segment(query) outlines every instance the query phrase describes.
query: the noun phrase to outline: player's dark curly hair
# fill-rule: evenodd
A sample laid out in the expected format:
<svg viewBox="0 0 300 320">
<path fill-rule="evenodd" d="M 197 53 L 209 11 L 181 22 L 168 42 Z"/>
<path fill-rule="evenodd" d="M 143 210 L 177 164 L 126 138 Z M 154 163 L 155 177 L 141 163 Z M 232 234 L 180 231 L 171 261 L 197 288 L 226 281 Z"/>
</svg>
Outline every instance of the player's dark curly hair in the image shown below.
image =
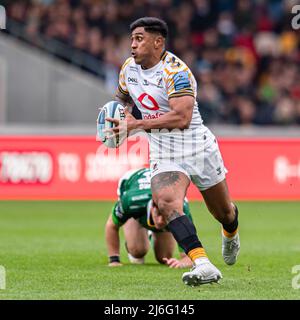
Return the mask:
<svg viewBox="0 0 300 320">
<path fill-rule="evenodd" d="M 155 17 L 142 17 L 144 18 L 140 18 L 133 22 L 130 26 L 130 30 L 131 32 L 135 29 L 139 27 L 144 27 L 145 31 L 148 32 L 157 33 L 161 34 L 164 38 L 167 38 L 168 34 L 168 27 L 165 21 Z"/>
</svg>

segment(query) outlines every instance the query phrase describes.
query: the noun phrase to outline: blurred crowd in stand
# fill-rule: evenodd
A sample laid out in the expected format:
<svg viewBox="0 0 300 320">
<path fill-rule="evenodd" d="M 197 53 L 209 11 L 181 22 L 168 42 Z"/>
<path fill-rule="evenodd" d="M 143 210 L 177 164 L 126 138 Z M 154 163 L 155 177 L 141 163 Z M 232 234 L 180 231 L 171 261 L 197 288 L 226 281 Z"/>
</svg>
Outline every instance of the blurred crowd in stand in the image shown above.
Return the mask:
<svg viewBox="0 0 300 320">
<path fill-rule="evenodd" d="M 198 99 L 200 111 L 206 123 L 277 125 L 300 124 L 300 29 L 294 30 L 291 23 L 293 16 L 292 7 L 300 1 L 286 0 L 189 0 L 185 1 L 173 0 L 118 0 L 112 1 L 90 0 L 40 0 L 20 1 L 7 1 L 7 9 L 9 20 L 22 26 L 24 38 L 33 45 L 51 51 L 51 43 L 62 43 L 66 53 L 62 56 L 65 60 L 74 63 L 85 60 L 80 66 L 104 79 L 108 90 L 114 91 L 118 77 L 118 71 L 125 59 L 130 56 L 129 24 L 136 19 L 145 16 L 156 16 L 165 20 L 169 27 L 169 37 L 167 49 L 179 56 L 192 70 L 198 82 Z"/>
</svg>

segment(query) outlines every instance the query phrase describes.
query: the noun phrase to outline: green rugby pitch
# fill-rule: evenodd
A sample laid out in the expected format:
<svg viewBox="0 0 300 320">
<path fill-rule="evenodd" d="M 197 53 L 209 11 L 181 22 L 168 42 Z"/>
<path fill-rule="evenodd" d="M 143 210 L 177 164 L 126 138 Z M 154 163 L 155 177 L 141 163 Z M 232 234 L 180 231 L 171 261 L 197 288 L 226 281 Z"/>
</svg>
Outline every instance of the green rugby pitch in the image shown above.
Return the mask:
<svg viewBox="0 0 300 320">
<path fill-rule="evenodd" d="M 43 201 L 39 202 L 21 201 L 0 201 L 0 265 L 4 266 L 6 271 L 6 290 L 0 290 L 0 299 L 111 299 L 170 299 L 174 300 L 197 299 L 300 299 L 300 289 L 292 289 L 292 279 L 297 275 L 292 273 L 293 266 L 300 265 L 300 202 L 239 202 L 241 250 L 237 265 L 227 266 L 222 260 L 221 249 L 220 225 L 208 212 L 203 202 L 191 202 L 191 209 L 198 234 L 212 262 L 221 270 L 223 277 L 219 284 L 207 285 L 192 288 L 184 285 L 181 280 L 181 274 L 188 269 L 170 269 L 156 262 L 152 250 L 146 255 L 146 265 L 130 265 L 122 242 L 121 258 L 124 266 L 116 268 L 107 267 L 107 257 L 104 236 L 104 226 L 112 206 L 112 202 L 66 201 Z"/>
</svg>

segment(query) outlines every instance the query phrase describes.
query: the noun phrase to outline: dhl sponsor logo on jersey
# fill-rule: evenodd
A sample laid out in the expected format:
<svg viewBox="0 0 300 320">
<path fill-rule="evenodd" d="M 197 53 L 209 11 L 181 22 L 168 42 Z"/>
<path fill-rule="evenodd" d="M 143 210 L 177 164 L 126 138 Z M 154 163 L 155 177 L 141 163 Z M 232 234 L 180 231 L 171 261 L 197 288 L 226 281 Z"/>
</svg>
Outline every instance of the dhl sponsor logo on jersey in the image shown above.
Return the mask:
<svg viewBox="0 0 300 320">
<path fill-rule="evenodd" d="M 128 84 L 138 85 L 138 81 L 137 78 L 129 77 L 128 77 L 127 81 L 128 79 Z"/>
</svg>

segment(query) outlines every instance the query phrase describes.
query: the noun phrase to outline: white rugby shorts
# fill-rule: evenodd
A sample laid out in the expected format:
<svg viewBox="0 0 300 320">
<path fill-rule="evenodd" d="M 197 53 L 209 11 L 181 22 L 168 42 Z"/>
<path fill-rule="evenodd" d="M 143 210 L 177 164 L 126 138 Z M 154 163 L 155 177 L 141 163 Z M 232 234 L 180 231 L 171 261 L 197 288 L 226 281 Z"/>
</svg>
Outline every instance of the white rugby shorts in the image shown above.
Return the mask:
<svg viewBox="0 0 300 320">
<path fill-rule="evenodd" d="M 157 159 L 153 158 L 150 162 L 151 178 L 163 172 L 178 171 L 184 173 L 197 187 L 201 191 L 206 190 L 224 180 L 227 172 L 228 172 L 224 165 L 217 141 L 215 137 L 208 129 L 200 139 L 204 139 L 203 150 L 193 157 L 186 158 L 182 161 L 173 161 L 162 159 Z"/>
</svg>

